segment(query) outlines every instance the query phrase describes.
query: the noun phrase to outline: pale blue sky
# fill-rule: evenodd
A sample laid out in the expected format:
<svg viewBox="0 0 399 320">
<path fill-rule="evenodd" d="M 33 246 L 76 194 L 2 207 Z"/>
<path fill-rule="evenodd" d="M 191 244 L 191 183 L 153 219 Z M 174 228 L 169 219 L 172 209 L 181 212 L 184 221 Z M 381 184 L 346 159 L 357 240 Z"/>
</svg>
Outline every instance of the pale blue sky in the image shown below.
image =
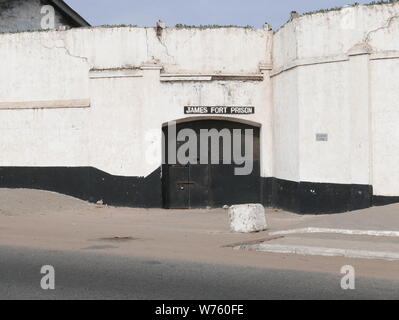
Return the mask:
<svg viewBox="0 0 399 320">
<path fill-rule="evenodd" d="M 173 26 L 179 23 L 190 25 L 207 25 L 211 24 L 224 25 L 248 25 L 259 27 L 266 22 L 270 23 L 275 29 L 287 21 L 291 11 L 295 10 L 302 13 L 319 9 L 324 9 L 356 3 L 367 3 L 371 1 L 331 0 L 66 0 L 69 4 L 93 25 L 116 24 L 130 24 L 142 26 L 154 26 L 156 21 L 160 19 L 166 22 L 168 26 Z"/>
</svg>

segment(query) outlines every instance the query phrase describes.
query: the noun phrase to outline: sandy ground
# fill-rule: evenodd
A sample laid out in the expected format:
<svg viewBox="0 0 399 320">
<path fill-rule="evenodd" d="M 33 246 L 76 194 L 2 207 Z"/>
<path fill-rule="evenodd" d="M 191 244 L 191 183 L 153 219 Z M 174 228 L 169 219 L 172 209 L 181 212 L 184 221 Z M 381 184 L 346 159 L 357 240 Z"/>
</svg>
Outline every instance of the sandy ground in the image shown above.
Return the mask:
<svg viewBox="0 0 399 320">
<path fill-rule="evenodd" d="M 237 243 L 270 238 L 267 232 L 252 234 L 235 234 L 230 232 L 227 211 L 222 209 L 212 210 L 176 210 L 117 208 L 93 205 L 70 197 L 53 193 L 33 190 L 18 190 L 0 189 L 0 246 L 6 246 L 102 253 L 150 258 L 176 259 L 185 261 L 284 269 L 325 272 L 339 274 L 342 266 L 353 265 L 360 276 L 390 279 L 399 279 L 399 262 L 304 256 L 277 254 L 270 254 L 257 252 L 234 250 L 227 246 Z M 328 216 L 302 216 L 271 209 L 266 210 L 271 231 L 309 226 L 317 226 L 354 227 L 360 229 L 371 227 L 382 229 L 390 218 L 397 222 L 398 205 L 380 208 L 373 208 L 359 212 Z M 390 229 L 399 230 L 398 226 L 391 222 Z M 382 218 L 376 220 L 376 214 Z"/>
</svg>

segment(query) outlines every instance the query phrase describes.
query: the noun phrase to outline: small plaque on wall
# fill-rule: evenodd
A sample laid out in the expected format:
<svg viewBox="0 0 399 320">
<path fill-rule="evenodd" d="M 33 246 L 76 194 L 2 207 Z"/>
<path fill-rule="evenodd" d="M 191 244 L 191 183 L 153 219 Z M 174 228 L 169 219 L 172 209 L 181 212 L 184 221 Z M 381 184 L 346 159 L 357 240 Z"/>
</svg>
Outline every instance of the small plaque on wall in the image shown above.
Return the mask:
<svg viewBox="0 0 399 320">
<path fill-rule="evenodd" d="M 316 134 L 316 141 L 323 142 L 327 142 L 328 140 L 328 134 L 324 134 L 318 133 L 320 134 Z"/>
<path fill-rule="evenodd" d="M 187 114 L 222 114 L 235 115 L 233 114 L 239 115 L 243 115 L 254 114 L 255 112 L 255 107 L 249 106 L 232 106 L 228 107 L 224 106 L 188 106 L 184 107 L 184 113 Z"/>
</svg>

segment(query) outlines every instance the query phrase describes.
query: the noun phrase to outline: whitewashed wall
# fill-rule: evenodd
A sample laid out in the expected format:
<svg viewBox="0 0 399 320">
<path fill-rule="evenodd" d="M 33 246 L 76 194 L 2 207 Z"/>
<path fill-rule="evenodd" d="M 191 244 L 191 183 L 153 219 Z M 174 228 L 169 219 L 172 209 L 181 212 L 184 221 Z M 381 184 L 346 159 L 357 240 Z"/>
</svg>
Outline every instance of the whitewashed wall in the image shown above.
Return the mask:
<svg viewBox="0 0 399 320">
<path fill-rule="evenodd" d="M 399 71 L 399 3 L 373 6 L 358 6 L 330 12 L 303 16 L 292 21 L 273 34 L 268 29 L 224 28 L 217 29 L 167 28 L 158 37 L 155 28 L 136 28 L 128 27 L 77 29 L 59 32 L 41 32 L 0 35 L 0 131 L 0 166 L 92 166 L 114 175 L 129 176 L 147 176 L 160 166 L 161 156 L 156 154 L 154 162 L 144 160 L 150 145 L 154 152 L 161 149 L 161 126 L 168 121 L 186 118 L 182 108 L 187 105 L 253 105 L 256 109 L 256 115 L 240 116 L 239 120 L 261 125 L 262 176 L 298 182 L 373 185 L 375 195 L 399 197 L 399 131 L 398 85 Z M 210 75 L 228 76 L 229 80 L 210 81 Z M 328 141 L 316 141 L 316 134 L 328 134 Z"/>
<path fill-rule="evenodd" d="M 399 76 L 398 62 L 399 56 L 399 4 L 393 4 L 369 6 L 356 6 L 326 13 L 308 15 L 295 19 L 277 31 L 274 37 L 273 66 L 274 131 L 276 144 L 275 171 L 277 178 L 295 181 L 373 185 L 375 195 L 388 196 L 399 196 L 399 171 L 395 165 L 399 160 L 399 126 L 398 89 L 396 80 Z M 328 142 L 315 141 L 318 133 L 328 134 Z M 292 147 L 293 160 L 281 161 Z M 288 123 L 298 123 L 292 130 L 287 132 Z M 295 138 L 298 144 L 295 148 Z"/>
<path fill-rule="evenodd" d="M 159 167 L 162 159 L 160 154 L 148 162 L 144 157 L 151 145 L 161 150 L 161 131 L 163 123 L 184 118 L 184 105 L 250 105 L 256 108 L 256 115 L 240 116 L 238 120 L 245 121 L 261 126 L 263 150 L 262 172 L 264 176 L 272 176 L 272 146 L 271 85 L 269 76 L 263 78 L 261 64 L 271 63 L 272 31 L 241 28 L 195 29 L 165 29 L 159 38 L 154 28 L 125 28 L 80 29 L 58 32 L 19 33 L 0 36 L 0 69 L 6 71 L 1 73 L 0 104 L 0 126 L 2 130 L 0 166 L 92 166 L 111 174 L 123 176 L 147 176 Z M 210 81 L 209 75 L 229 76 L 228 80 Z M 178 81 L 171 81 L 167 75 L 179 76 Z M 31 109 L 43 106 L 47 108 L 36 110 Z M 42 143 L 47 139 L 52 139 L 48 144 Z"/>
</svg>

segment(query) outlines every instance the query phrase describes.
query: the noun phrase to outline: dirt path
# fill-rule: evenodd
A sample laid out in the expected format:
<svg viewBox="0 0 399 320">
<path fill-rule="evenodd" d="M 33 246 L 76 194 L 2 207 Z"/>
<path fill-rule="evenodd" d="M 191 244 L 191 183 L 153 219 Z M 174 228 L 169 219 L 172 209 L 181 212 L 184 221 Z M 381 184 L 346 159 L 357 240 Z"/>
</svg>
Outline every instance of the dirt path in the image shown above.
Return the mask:
<svg viewBox="0 0 399 320">
<path fill-rule="evenodd" d="M 118 208 L 98 206 L 61 195 L 48 192 L 29 190 L 16 190 L 0 189 L 0 245 L 23 247 L 86 252 L 92 251 L 110 254 L 144 257 L 174 259 L 187 261 L 283 269 L 339 273 L 342 266 L 350 264 L 355 267 L 359 275 L 371 277 L 399 279 L 399 262 L 393 262 L 339 258 L 312 257 L 239 251 L 224 247 L 235 243 L 252 241 L 268 238 L 268 231 L 251 235 L 229 233 L 227 212 L 223 209 L 213 210 L 175 210 Z M 314 221 L 319 221 L 320 217 L 302 216 L 269 209 L 267 215 L 272 230 L 276 230 L 305 225 Z"/>
</svg>

